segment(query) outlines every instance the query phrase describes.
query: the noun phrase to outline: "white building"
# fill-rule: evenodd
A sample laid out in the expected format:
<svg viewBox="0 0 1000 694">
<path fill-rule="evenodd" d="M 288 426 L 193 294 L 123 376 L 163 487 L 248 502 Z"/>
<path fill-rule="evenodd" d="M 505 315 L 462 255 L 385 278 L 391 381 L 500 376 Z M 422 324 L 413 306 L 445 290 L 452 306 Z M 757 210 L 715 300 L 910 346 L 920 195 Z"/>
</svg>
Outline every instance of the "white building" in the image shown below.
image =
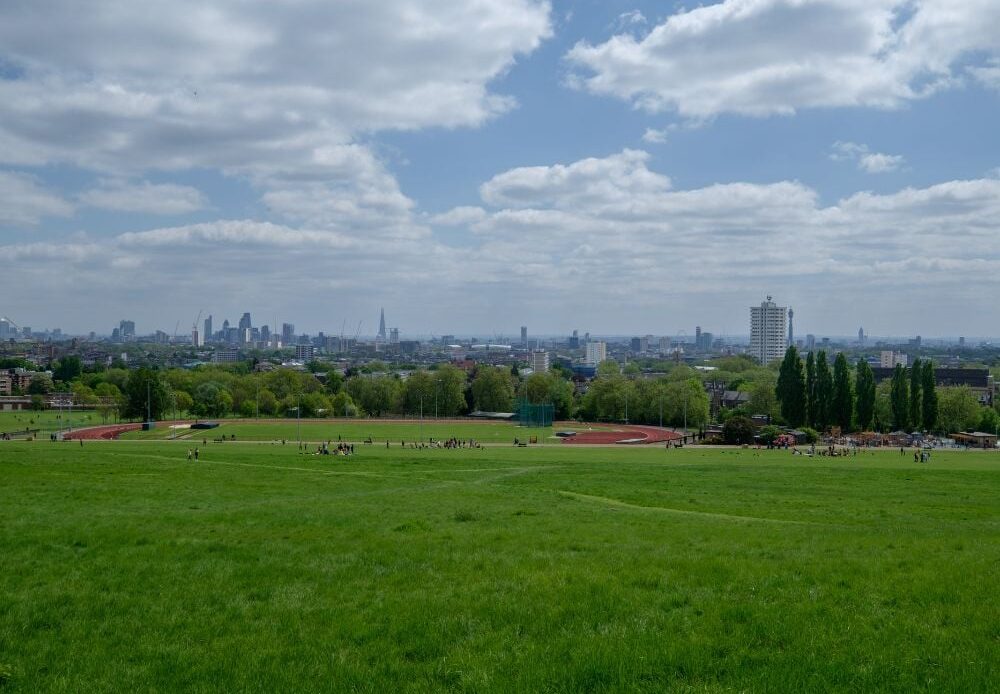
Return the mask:
<svg viewBox="0 0 1000 694">
<path fill-rule="evenodd" d="M 585 363 L 589 366 L 596 366 L 601 362 L 607 359 L 607 346 L 605 342 L 599 341 L 595 342 L 587 342 L 586 349 Z"/>
<path fill-rule="evenodd" d="M 295 345 L 295 359 L 302 362 L 311 361 L 315 355 L 315 347 L 312 345 L 300 345 Z"/>
<path fill-rule="evenodd" d="M 750 354 L 756 358 L 764 365 L 783 358 L 787 344 L 787 308 L 778 306 L 772 301 L 772 297 L 768 296 L 766 301 L 761 303 L 760 307 L 751 307 L 751 327 Z"/>
<path fill-rule="evenodd" d="M 880 354 L 880 367 L 885 368 L 893 368 L 897 365 L 900 365 L 904 367 L 908 367 L 908 355 L 904 353 L 888 350 L 883 350 Z"/>
<path fill-rule="evenodd" d="M 544 350 L 534 350 L 531 354 L 531 368 L 534 373 L 543 373 L 549 371 L 550 365 L 549 353 Z"/>
</svg>

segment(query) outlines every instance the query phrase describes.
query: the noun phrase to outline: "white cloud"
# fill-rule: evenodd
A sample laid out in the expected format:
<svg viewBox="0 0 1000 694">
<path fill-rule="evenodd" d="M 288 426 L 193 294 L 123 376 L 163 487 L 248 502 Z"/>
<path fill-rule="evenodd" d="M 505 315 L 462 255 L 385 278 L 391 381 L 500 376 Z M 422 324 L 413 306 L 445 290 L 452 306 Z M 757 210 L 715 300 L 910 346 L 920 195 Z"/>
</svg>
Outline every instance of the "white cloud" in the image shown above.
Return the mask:
<svg viewBox="0 0 1000 694">
<path fill-rule="evenodd" d="M 431 217 L 430 222 L 435 225 L 444 226 L 454 226 L 471 225 L 486 218 L 487 214 L 485 210 L 480 207 L 472 206 L 460 206 Z"/>
<path fill-rule="evenodd" d="M 37 225 L 44 217 L 70 217 L 75 209 L 71 204 L 56 194 L 46 190 L 36 177 L 22 173 L 7 171 L 0 171 L 0 227 L 7 226 L 19 227 Z"/>
<path fill-rule="evenodd" d="M 201 193 L 193 187 L 173 184 L 155 184 L 145 181 L 134 183 L 116 179 L 101 181 L 98 187 L 86 191 L 79 196 L 81 202 L 90 206 L 109 210 L 135 212 L 164 215 L 184 214 L 194 212 L 204 208 L 206 203 Z"/>
<path fill-rule="evenodd" d="M 1000 23 L 1000 5 L 993 0 L 974 0 L 958 3 L 948 0 L 830 0 L 729 0 L 675 13 L 640 39 L 623 32 L 598 45 L 580 41 L 565 57 L 577 71 L 570 83 L 596 94 L 618 97 L 650 112 L 673 111 L 695 120 L 729 112 L 753 115 L 789 114 L 805 107 L 861 107 L 894 108 L 959 82 L 963 74 L 962 61 L 979 59 L 969 70 L 983 81 L 991 81 L 993 64 L 983 57 L 1000 55 L 1000 35 L 991 29 Z"/>
<path fill-rule="evenodd" d="M 905 162 L 905 158 L 901 155 L 894 155 L 872 152 L 867 145 L 850 142 L 842 142 L 838 141 L 833 146 L 830 158 L 835 161 L 854 161 L 859 169 L 868 173 L 884 173 L 898 170 Z"/>
<path fill-rule="evenodd" d="M 118 179 L 140 179 L 149 172 L 205 168 L 248 179 L 261 193 L 265 205 L 289 220 L 340 228 L 358 222 L 362 233 L 385 228 L 392 235 L 422 233 L 408 224 L 412 202 L 402 194 L 394 178 L 362 140 L 378 131 L 444 127 L 475 127 L 515 107 L 513 98 L 491 91 L 490 84 L 551 35 L 550 5 L 540 0 L 429 0 L 417 4 L 403 0 L 301 0 L 295 3 L 183 0 L 140 7 L 106 0 L 81 7 L 71 0 L 41 0 L 11 7 L 0 24 L 0 44 L 16 78 L 0 80 L 0 163 L 25 166 L 70 165 Z M 114 209 L 170 214 L 202 208 L 204 202 L 189 189 L 148 188 L 113 184 L 84 194 L 87 203 Z"/>
<path fill-rule="evenodd" d="M 642 141 L 652 144 L 662 144 L 667 142 L 668 136 L 668 129 L 659 129 L 647 128 L 642 137 Z"/>
</svg>

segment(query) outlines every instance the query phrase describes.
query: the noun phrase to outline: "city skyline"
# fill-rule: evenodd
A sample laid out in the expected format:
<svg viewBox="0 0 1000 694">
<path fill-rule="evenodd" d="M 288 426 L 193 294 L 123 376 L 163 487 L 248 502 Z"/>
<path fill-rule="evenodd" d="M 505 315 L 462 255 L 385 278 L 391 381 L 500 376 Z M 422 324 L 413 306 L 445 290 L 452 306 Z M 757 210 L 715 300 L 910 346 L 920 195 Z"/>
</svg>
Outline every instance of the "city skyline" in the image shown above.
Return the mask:
<svg viewBox="0 0 1000 694">
<path fill-rule="evenodd" d="M 511 334 L 526 324 L 559 335 L 577 328 L 608 335 L 646 334 L 653 326 L 734 336 L 746 333 L 746 308 L 768 295 L 795 309 L 795 334 L 852 335 L 862 324 L 871 335 L 987 336 L 1000 330 L 1000 147 L 993 124 L 1000 105 L 1000 42 L 989 28 L 1000 22 L 1000 4 L 887 0 L 741 1 L 660 3 L 481 0 L 477 3 L 303 2 L 293 5 L 182 1 L 143 9 L 96 1 L 85 14 L 67 0 L 41 0 L 4 9 L 0 29 L 0 284 L 1 311 L 20 323 L 82 335 L 128 318 L 171 333 L 176 320 L 187 333 L 200 308 L 235 322 L 247 308 L 312 333 L 370 321 L 382 305 L 403 334 Z"/>
</svg>

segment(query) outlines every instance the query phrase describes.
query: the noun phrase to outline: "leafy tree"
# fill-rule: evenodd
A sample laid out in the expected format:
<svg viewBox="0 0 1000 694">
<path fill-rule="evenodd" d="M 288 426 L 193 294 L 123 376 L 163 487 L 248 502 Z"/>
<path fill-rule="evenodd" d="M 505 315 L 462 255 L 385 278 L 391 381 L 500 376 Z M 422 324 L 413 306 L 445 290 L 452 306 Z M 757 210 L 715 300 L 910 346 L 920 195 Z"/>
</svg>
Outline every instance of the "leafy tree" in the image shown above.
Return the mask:
<svg viewBox="0 0 1000 694">
<path fill-rule="evenodd" d="M 46 404 L 45 400 L 43 396 L 39 394 L 32 394 L 30 400 L 30 408 L 35 411 L 42 411 L 46 409 Z"/>
<path fill-rule="evenodd" d="M 771 445 L 781 435 L 782 431 L 779 427 L 772 425 L 761 427 L 759 434 L 761 441 L 767 445 Z"/>
<path fill-rule="evenodd" d="M 856 372 L 855 391 L 856 395 L 855 408 L 857 424 L 860 430 L 867 431 L 872 428 L 875 416 L 876 386 L 873 372 L 866 359 L 860 359 L 857 365 Z"/>
<path fill-rule="evenodd" d="M 344 388 L 344 377 L 339 370 L 331 370 L 327 372 L 325 385 L 326 391 L 332 395 L 339 393 Z"/>
<path fill-rule="evenodd" d="M 994 408 L 981 408 L 981 416 L 978 423 L 975 427 L 977 431 L 989 433 L 996 433 L 1000 428 L 1000 416 Z"/>
<path fill-rule="evenodd" d="M 908 419 L 911 426 L 915 428 L 920 428 L 922 421 L 922 393 L 923 371 L 921 360 L 919 358 L 914 360 L 913 364 L 909 371 L 909 400 Z"/>
<path fill-rule="evenodd" d="M 27 389 L 27 394 L 32 395 L 45 395 L 53 391 L 54 387 L 52 379 L 47 374 L 41 373 L 37 373 L 33 375 Z"/>
<path fill-rule="evenodd" d="M 429 415 L 434 415 L 434 401 L 436 385 L 433 376 L 428 371 L 418 370 L 410 374 L 403 384 L 400 401 L 403 413 L 414 415 L 420 414 Z"/>
<path fill-rule="evenodd" d="M 562 419 L 569 417 L 571 413 L 573 402 L 573 385 L 556 373 L 537 372 L 532 374 L 522 382 L 519 397 L 526 399 L 531 404 L 553 404 L 555 418 Z"/>
<path fill-rule="evenodd" d="M 684 381 L 668 383 L 666 390 L 667 402 L 670 406 L 669 413 L 665 412 L 665 416 L 670 424 L 681 426 L 686 423 L 689 428 L 702 428 L 709 422 L 710 406 L 709 398 L 700 380 L 696 379 L 689 379 Z"/>
<path fill-rule="evenodd" d="M 148 415 L 154 420 L 160 420 L 170 405 L 170 396 L 160 372 L 147 368 L 140 368 L 130 373 L 125 389 L 125 400 L 122 410 L 122 414 L 125 418 L 134 419 L 145 419 L 147 415 L 147 398 L 148 400 Z"/>
<path fill-rule="evenodd" d="M 198 416 L 222 417 L 229 413 L 233 406 L 233 398 L 227 390 L 217 382 L 206 382 L 198 386 L 193 396 L 193 410 Z"/>
<path fill-rule="evenodd" d="M 346 391 L 342 390 L 332 397 L 331 405 L 333 417 L 358 417 L 359 411 L 356 405 Z"/>
<path fill-rule="evenodd" d="M 192 411 L 194 403 L 192 396 L 185 391 L 181 390 L 173 391 L 174 399 L 174 405 L 177 411 L 184 413 L 187 413 Z"/>
<path fill-rule="evenodd" d="M 724 443 L 732 445 L 751 444 L 754 440 L 754 426 L 752 420 L 746 417 L 737 416 L 729 418 L 723 426 L 723 430 L 722 434 Z"/>
<path fill-rule="evenodd" d="M 501 367 L 480 366 L 472 383 L 472 391 L 476 409 L 488 412 L 509 412 L 513 410 L 514 389 L 509 371 Z"/>
<path fill-rule="evenodd" d="M 947 434 L 969 430 L 975 428 L 982 416 L 981 406 L 977 398 L 967 386 L 943 387 L 938 389 L 938 429 Z"/>
<path fill-rule="evenodd" d="M 375 417 L 397 411 L 399 398 L 402 388 L 401 382 L 397 378 L 387 375 L 368 376 L 360 375 L 348 379 L 345 389 L 352 399 L 362 410 Z"/>
<path fill-rule="evenodd" d="M 809 427 L 803 427 L 800 431 L 804 434 L 805 442 L 809 444 L 812 444 L 817 442 L 819 438 L 819 434 L 816 430 Z"/>
<path fill-rule="evenodd" d="M 892 374 L 890 403 L 891 407 L 891 419 L 893 428 L 898 431 L 906 431 L 909 427 L 909 388 L 906 370 L 902 365 L 897 364 Z"/>
<path fill-rule="evenodd" d="M 831 404 L 831 419 L 833 423 L 840 427 L 842 432 L 848 432 L 852 430 L 851 426 L 854 407 L 850 376 L 850 370 L 845 356 L 842 352 L 837 355 L 834 364 L 834 373 L 833 394 Z"/>
<path fill-rule="evenodd" d="M 81 375 L 83 370 L 80 358 L 74 355 L 63 357 L 58 361 L 53 374 L 54 379 L 68 384 Z"/>
<path fill-rule="evenodd" d="M 806 361 L 806 388 L 807 410 L 807 421 L 810 427 L 816 427 L 820 408 L 819 406 L 817 384 L 816 361 L 814 353 L 810 351 L 807 356 Z"/>
<path fill-rule="evenodd" d="M 462 414 L 466 409 L 465 393 L 467 378 L 465 372 L 450 364 L 440 365 L 433 373 L 436 385 L 437 406 L 439 415 L 447 417 Z"/>
<path fill-rule="evenodd" d="M 938 423 L 938 398 L 937 393 L 935 369 L 932 361 L 930 359 L 923 361 L 922 374 L 922 393 L 923 397 L 922 406 L 922 422 L 924 430 L 929 431 L 935 431 Z"/>
<path fill-rule="evenodd" d="M 831 404 L 833 393 L 833 378 L 828 364 L 826 352 L 821 350 L 817 353 L 816 364 L 816 403 L 814 427 L 820 430 L 825 430 L 831 422 Z"/>
<path fill-rule="evenodd" d="M 781 414 L 786 423 L 794 427 L 800 426 L 806 422 L 807 412 L 806 381 L 802 363 L 795 346 L 791 345 L 787 349 L 780 367 L 775 393 L 781 407 Z"/>
<path fill-rule="evenodd" d="M 889 431 L 893 422 L 892 410 L 892 389 L 893 385 L 891 380 L 884 380 L 876 385 L 875 410 L 873 426 L 876 431 L 885 432 Z"/>
<path fill-rule="evenodd" d="M 277 412 L 278 401 L 273 392 L 266 388 L 262 388 L 257 396 L 258 408 L 260 414 L 264 414 L 271 415 Z"/>
<path fill-rule="evenodd" d="M 777 380 L 772 372 L 769 371 L 758 379 L 743 385 L 749 394 L 749 400 L 746 405 L 752 414 L 763 414 L 775 419 L 781 415 L 780 405 L 776 396 L 776 388 Z"/>
</svg>

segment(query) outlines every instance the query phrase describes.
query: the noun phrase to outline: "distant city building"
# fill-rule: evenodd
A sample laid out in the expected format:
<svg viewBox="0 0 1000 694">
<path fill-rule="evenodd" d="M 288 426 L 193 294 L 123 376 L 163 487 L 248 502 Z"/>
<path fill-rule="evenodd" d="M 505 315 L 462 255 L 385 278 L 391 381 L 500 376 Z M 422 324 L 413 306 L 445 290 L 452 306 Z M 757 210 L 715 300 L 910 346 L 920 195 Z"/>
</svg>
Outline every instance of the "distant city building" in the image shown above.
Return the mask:
<svg viewBox="0 0 1000 694">
<path fill-rule="evenodd" d="M 699 325 L 696 329 L 696 335 L 695 346 L 697 351 L 703 352 L 707 352 L 711 351 L 714 337 L 712 333 L 706 331 L 702 331 Z"/>
<path fill-rule="evenodd" d="M 794 339 L 794 333 L 793 322 L 794 312 L 792 307 L 788 307 L 788 329 L 786 347 L 791 346 L 795 344 Z"/>
<path fill-rule="evenodd" d="M 384 343 L 386 340 L 387 335 L 384 311 L 384 308 L 380 308 L 380 313 L 379 328 L 377 336 L 377 342 Z"/>
<path fill-rule="evenodd" d="M 390 344 L 398 345 L 400 341 L 399 334 L 399 328 L 391 328 L 389 332 L 389 340 Z"/>
<path fill-rule="evenodd" d="M 607 346 L 605 342 L 599 341 L 587 342 L 586 347 L 585 363 L 590 366 L 596 366 L 607 359 Z"/>
<path fill-rule="evenodd" d="M 527 326 L 521 326 L 520 330 L 521 340 L 521 344 L 524 349 L 528 349 L 528 331 Z"/>
<path fill-rule="evenodd" d="M 212 315 L 209 315 L 204 321 L 203 327 L 204 341 L 208 342 L 214 340 L 213 327 L 213 320 Z"/>
<path fill-rule="evenodd" d="M 890 350 L 883 350 L 880 354 L 880 359 L 879 366 L 882 368 L 886 368 L 891 369 L 898 365 L 905 367 L 908 365 L 908 355 L 904 353 Z"/>
<path fill-rule="evenodd" d="M 238 327 L 241 331 L 250 329 L 252 327 L 251 316 L 249 312 L 245 312 L 242 316 L 239 322 Z"/>
<path fill-rule="evenodd" d="M 807 351 L 811 351 L 815 350 L 815 341 L 816 343 L 815 335 L 811 334 L 807 334 L 805 344 L 805 348 Z"/>
<path fill-rule="evenodd" d="M 203 336 L 197 328 L 193 328 L 191 338 L 193 346 L 198 347 L 202 347 L 204 344 Z"/>
<path fill-rule="evenodd" d="M 859 327 L 858 334 L 858 345 L 865 346 L 866 338 L 863 327 Z"/>
<path fill-rule="evenodd" d="M 119 337 L 122 342 L 135 340 L 135 322 L 130 320 L 121 320 L 119 326 Z"/>
<path fill-rule="evenodd" d="M 963 337 L 959 337 L 959 339 L 958 344 L 960 348 L 964 348 L 966 345 L 966 339 L 963 335 Z"/>
<path fill-rule="evenodd" d="M 293 344 L 295 340 L 295 328 L 293 324 L 285 323 L 282 326 L 281 339 L 283 344 L 288 345 Z"/>
<path fill-rule="evenodd" d="M 659 354 L 666 354 L 670 351 L 671 345 L 671 339 L 666 336 L 659 338 L 658 349 Z"/>
<path fill-rule="evenodd" d="M 268 325 L 264 325 L 260 327 L 259 333 L 260 341 L 264 343 L 269 343 L 271 338 L 270 329 Z"/>
<path fill-rule="evenodd" d="M 232 348 L 219 348 L 221 349 L 216 349 L 212 356 L 212 361 L 218 363 L 227 363 L 238 362 L 240 359 L 240 354 L 238 349 Z"/>
<path fill-rule="evenodd" d="M 549 353 L 544 350 L 535 350 L 531 352 L 531 368 L 534 373 L 544 373 L 549 371 L 550 367 L 550 362 Z"/>
<path fill-rule="evenodd" d="M 568 342 L 568 347 L 571 349 L 579 349 L 580 343 L 579 335 L 577 330 L 574 330 Z"/>
<path fill-rule="evenodd" d="M 311 345 L 300 344 L 295 346 L 295 359 L 302 362 L 310 361 L 315 357 L 315 347 Z"/>
<path fill-rule="evenodd" d="M 766 365 L 774 361 L 782 359 L 786 348 L 787 334 L 787 308 L 778 306 L 772 301 L 772 297 L 768 296 L 766 301 L 759 306 L 751 307 L 751 325 L 750 354 Z"/>
<path fill-rule="evenodd" d="M 637 354 L 641 352 L 641 338 L 637 337 L 633 337 L 630 341 L 630 351 Z"/>
</svg>

